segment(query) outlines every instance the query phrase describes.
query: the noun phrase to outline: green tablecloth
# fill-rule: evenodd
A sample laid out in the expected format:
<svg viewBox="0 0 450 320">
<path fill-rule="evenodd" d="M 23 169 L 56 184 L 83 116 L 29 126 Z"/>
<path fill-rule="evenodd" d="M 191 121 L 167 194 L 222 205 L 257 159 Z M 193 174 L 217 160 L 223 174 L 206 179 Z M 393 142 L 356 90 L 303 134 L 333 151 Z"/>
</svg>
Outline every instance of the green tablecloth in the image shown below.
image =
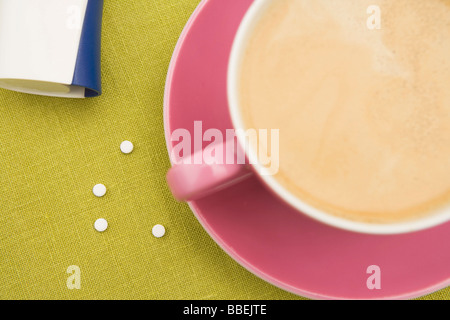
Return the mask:
<svg viewBox="0 0 450 320">
<path fill-rule="evenodd" d="M 0 90 L 0 299 L 301 299 L 261 280 L 236 263 L 207 235 L 186 204 L 176 203 L 166 185 L 165 174 L 170 166 L 165 145 L 163 122 L 163 99 L 165 80 L 171 56 L 180 33 L 199 0 L 152 0 L 146 1 L 106 0 L 104 10 L 102 48 L 102 71 L 103 95 L 99 98 L 76 100 L 44 97 Z M 77 265 L 81 272 L 81 289 L 67 289 L 67 267 Z M 130 140 L 136 145 L 132 155 L 123 155 L 118 146 L 124 140 Z M 102 199 L 92 195 L 92 187 L 97 183 L 104 183 L 109 191 Z M 101 234 L 93 229 L 94 220 L 105 217 L 109 223 L 107 231 Z M 165 225 L 167 232 L 163 238 L 155 238 L 151 231 L 155 224 Z M 445 289 L 425 298 L 449 298 L 450 290 Z"/>
</svg>

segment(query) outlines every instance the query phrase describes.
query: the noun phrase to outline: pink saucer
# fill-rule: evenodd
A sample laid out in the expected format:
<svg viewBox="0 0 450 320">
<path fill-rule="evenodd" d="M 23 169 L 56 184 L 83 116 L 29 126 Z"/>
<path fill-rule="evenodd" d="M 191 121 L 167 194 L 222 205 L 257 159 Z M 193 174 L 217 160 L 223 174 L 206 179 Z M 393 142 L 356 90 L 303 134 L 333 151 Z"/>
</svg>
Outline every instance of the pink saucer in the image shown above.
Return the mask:
<svg viewBox="0 0 450 320">
<path fill-rule="evenodd" d="M 214 240 L 235 260 L 255 275 L 278 287 L 301 296 L 317 299 L 410 299 L 434 292 L 450 284 L 450 223 L 428 230 L 409 234 L 390 236 L 365 235 L 340 230 L 323 225 L 300 214 L 281 202 L 262 186 L 256 178 L 251 178 L 239 184 L 200 201 L 188 203 L 196 217 Z M 174 52 L 167 78 L 164 115 L 166 139 L 169 152 L 173 149 L 169 138 L 174 129 L 183 128 L 193 132 L 194 121 L 203 121 L 203 131 L 216 127 L 224 132 L 232 127 L 227 107 L 226 76 L 228 57 L 234 36 L 241 19 L 253 0 L 204 0 L 200 4 L 185 27 Z M 368 272 L 368 267 L 373 265 L 380 266 L 381 289 L 368 289 L 367 282 L 372 273 Z"/>
</svg>

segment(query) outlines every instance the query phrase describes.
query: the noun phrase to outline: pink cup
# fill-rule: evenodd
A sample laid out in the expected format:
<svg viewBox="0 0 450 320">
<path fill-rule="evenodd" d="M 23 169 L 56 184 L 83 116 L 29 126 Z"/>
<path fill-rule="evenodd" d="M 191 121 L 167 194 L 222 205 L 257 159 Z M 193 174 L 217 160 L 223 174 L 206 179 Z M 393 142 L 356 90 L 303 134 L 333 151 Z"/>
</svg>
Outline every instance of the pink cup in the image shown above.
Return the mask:
<svg viewBox="0 0 450 320">
<path fill-rule="evenodd" d="M 255 0 L 242 21 L 234 41 L 229 62 L 227 79 L 228 105 L 236 138 L 230 135 L 225 138 L 211 132 L 211 136 L 215 137 L 212 147 L 221 154 L 210 161 L 205 157 L 205 153 L 211 155 L 211 150 L 203 150 L 197 147 L 202 144 L 194 141 L 195 151 L 181 159 L 176 154 L 172 156 L 173 167 L 169 171 L 167 175 L 167 181 L 176 199 L 183 201 L 197 200 L 223 189 L 231 187 L 235 184 L 252 175 L 259 177 L 261 181 L 273 194 L 298 211 L 316 220 L 331 226 L 350 231 L 371 234 L 397 234 L 418 231 L 436 226 L 450 220 L 450 207 L 439 210 L 423 218 L 411 221 L 387 224 L 366 223 L 350 220 L 332 215 L 310 205 L 291 193 L 278 183 L 266 167 L 258 162 L 258 157 L 252 149 L 246 147 L 247 138 L 241 116 L 239 100 L 239 72 L 244 50 L 252 35 L 252 31 L 258 21 L 267 9 L 275 0 Z M 241 161 L 244 154 L 247 161 Z"/>
</svg>

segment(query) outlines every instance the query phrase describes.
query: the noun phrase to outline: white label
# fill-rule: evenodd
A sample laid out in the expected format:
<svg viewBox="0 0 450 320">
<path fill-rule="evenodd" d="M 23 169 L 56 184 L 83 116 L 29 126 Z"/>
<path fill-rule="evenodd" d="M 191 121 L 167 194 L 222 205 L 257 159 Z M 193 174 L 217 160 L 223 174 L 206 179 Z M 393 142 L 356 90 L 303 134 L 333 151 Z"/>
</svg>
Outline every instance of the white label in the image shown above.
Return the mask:
<svg viewBox="0 0 450 320">
<path fill-rule="evenodd" d="M 88 0 L 47 0 L 43 1 L 29 0 L 0 0 L 0 78 L 7 79 L 22 79 L 54 82 L 68 85 L 72 83 L 84 18 Z"/>
</svg>

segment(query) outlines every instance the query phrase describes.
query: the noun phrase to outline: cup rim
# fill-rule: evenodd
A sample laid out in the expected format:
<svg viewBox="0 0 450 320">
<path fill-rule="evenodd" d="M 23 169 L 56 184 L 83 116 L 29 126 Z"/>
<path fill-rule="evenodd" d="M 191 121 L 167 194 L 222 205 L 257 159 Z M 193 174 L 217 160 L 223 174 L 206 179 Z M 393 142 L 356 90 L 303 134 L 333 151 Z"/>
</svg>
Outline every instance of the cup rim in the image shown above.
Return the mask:
<svg viewBox="0 0 450 320">
<path fill-rule="evenodd" d="M 270 174 L 266 168 L 258 163 L 256 153 L 250 148 L 244 148 L 249 161 L 253 164 L 256 173 L 264 184 L 286 203 L 303 214 L 325 224 L 345 230 L 362 233 L 383 235 L 409 233 L 428 229 L 439 225 L 450 220 L 450 211 L 448 207 L 437 210 L 434 213 L 418 219 L 394 223 L 386 223 L 386 224 L 355 221 L 336 216 L 325 212 L 308 204 L 290 192 L 284 187 Z M 249 39 L 254 28 L 266 10 L 275 0 L 255 0 L 252 4 L 241 22 L 232 45 L 229 61 L 227 75 L 227 86 L 228 106 L 233 126 L 236 130 L 237 139 L 241 146 L 245 146 L 246 141 L 245 128 L 240 110 L 239 94 L 239 78 L 244 52 Z"/>
</svg>

